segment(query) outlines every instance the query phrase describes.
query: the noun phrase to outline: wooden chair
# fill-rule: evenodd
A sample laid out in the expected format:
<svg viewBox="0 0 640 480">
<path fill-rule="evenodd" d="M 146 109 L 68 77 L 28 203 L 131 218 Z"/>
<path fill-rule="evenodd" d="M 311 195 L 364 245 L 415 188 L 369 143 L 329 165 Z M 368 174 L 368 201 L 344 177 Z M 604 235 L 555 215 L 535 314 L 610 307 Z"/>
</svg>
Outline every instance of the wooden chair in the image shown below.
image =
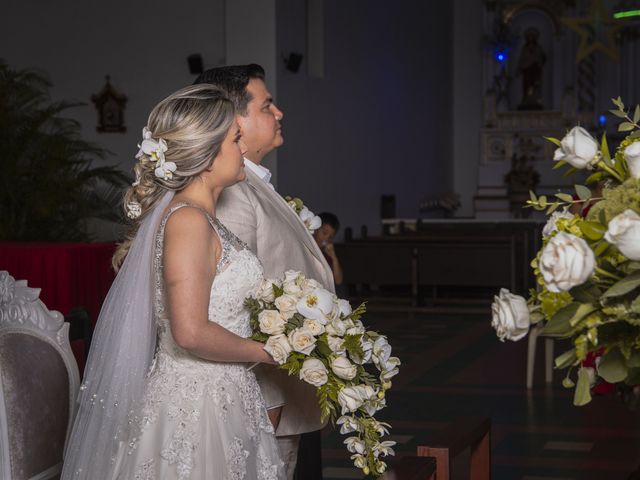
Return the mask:
<svg viewBox="0 0 640 480">
<path fill-rule="evenodd" d="M 382 476 L 382 480 L 436 480 L 436 461 L 434 457 L 416 456 L 405 456 L 393 462 L 390 469 Z"/>
<path fill-rule="evenodd" d="M 69 326 L 59 312 L 49 311 L 39 299 L 40 289 L 27 287 L 27 281 L 17 281 L 5 271 L 0 271 L 0 478 L 4 480 L 45 479 L 58 478 L 61 471 L 65 445 L 75 413 L 76 399 L 80 381 L 76 362 L 70 348 L 68 337 Z"/>
<path fill-rule="evenodd" d="M 417 451 L 418 456 L 434 457 L 436 461 L 436 480 L 451 480 L 452 476 L 452 467 L 453 459 L 465 450 L 470 449 L 469 480 L 490 480 L 491 474 L 490 440 L 491 422 L 489 417 L 461 418 L 448 427 L 436 433 L 428 445 L 418 446 Z"/>
</svg>

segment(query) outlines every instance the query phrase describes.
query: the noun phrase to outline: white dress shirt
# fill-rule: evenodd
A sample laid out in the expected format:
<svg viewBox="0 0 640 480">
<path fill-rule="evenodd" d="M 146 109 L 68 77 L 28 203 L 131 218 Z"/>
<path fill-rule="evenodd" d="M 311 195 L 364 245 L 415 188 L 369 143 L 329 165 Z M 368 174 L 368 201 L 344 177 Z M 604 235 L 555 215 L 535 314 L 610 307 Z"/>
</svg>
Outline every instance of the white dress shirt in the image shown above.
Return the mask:
<svg viewBox="0 0 640 480">
<path fill-rule="evenodd" d="M 270 179 L 271 181 L 272 174 L 269 169 L 261 165 L 257 164 L 246 158 L 244 158 L 244 162 L 245 168 L 249 169 L 257 176 L 267 184 L 273 189 L 275 190 L 275 187 L 271 184 Z"/>
</svg>

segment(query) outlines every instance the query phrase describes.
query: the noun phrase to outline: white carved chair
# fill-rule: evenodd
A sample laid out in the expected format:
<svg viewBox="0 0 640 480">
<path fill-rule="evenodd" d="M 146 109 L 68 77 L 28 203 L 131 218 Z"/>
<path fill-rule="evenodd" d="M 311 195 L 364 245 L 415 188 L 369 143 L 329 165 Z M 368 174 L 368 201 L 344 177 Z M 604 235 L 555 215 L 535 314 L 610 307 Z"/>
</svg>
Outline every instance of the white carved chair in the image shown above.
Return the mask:
<svg viewBox="0 0 640 480">
<path fill-rule="evenodd" d="M 0 271 L 0 478 L 4 480 L 41 480 L 58 477 L 61 471 L 65 443 L 73 423 L 80 380 L 77 365 L 69 344 L 68 336 L 69 324 L 64 322 L 64 316 L 56 311 L 49 311 L 39 298 L 40 289 L 27 287 L 27 281 L 16 281 L 7 271 Z"/>
<path fill-rule="evenodd" d="M 533 383 L 537 340 L 542 334 L 544 327 L 543 322 L 541 322 L 532 327 L 529 333 L 528 338 L 527 366 L 526 379 L 526 386 L 529 391 L 533 388 Z M 554 338 L 544 337 L 545 349 L 545 381 L 547 384 L 552 383 L 553 379 L 554 353 Z"/>
</svg>

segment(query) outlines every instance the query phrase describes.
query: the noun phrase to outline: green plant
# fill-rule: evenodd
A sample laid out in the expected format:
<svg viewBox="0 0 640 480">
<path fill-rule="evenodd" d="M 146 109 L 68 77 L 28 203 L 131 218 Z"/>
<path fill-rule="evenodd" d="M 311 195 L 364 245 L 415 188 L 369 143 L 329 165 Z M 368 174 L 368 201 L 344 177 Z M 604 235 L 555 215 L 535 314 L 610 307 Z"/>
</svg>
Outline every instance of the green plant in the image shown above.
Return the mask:
<svg viewBox="0 0 640 480">
<path fill-rule="evenodd" d="M 49 94 L 50 82 L 41 74 L 32 70 L 16 70 L 0 60 L 0 203 L 1 207 L 0 240 L 29 241 L 90 241 L 86 221 L 93 218 L 117 221 L 122 218 L 119 207 L 122 187 L 128 183 L 127 177 L 115 166 L 94 166 L 106 159 L 107 151 L 97 145 L 83 140 L 80 135 L 80 123 L 61 115 L 69 109 L 83 105 L 78 103 L 52 101 Z"/>
</svg>

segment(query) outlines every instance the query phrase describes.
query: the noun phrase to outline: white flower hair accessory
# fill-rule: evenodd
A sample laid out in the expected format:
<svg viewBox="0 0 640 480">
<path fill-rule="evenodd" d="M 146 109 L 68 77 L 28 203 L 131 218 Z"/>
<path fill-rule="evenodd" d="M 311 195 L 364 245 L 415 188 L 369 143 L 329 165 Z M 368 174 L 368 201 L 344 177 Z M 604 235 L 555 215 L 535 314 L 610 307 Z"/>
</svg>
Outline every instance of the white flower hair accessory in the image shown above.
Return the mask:
<svg viewBox="0 0 640 480">
<path fill-rule="evenodd" d="M 135 219 L 139 217 L 140 217 L 142 208 L 140 203 L 135 201 L 131 201 L 133 202 L 128 202 L 126 205 L 127 217 L 131 219 Z"/>
<path fill-rule="evenodd" d="M 151 161 L 156 163 L 156 167 L 154 172 L 156 177 L 166 180 L 171 179 L 177 168 L 176 164 L 173 162 L 167 162 L 165 158 L 165 153 L 168 149 L 167 145 L 164 139 L 161 138 L 157 139 L 153 138 L 152 132 L 145 126 L 143 129 L 143 142 L 139 145 L 140 151 L 136 154 L 136 158 L 140 158 L 145 154 L 150 157 Z"/>
</svg>

